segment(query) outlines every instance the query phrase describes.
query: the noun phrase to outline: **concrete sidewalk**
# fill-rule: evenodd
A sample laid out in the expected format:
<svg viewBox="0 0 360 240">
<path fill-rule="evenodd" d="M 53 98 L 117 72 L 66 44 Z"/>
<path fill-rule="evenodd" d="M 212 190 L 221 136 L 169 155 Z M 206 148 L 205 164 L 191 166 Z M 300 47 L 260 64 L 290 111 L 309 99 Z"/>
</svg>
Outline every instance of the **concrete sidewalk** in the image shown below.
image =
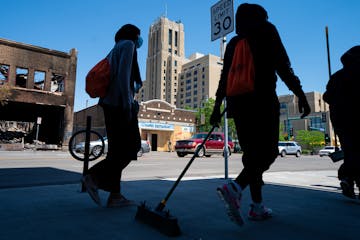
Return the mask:
<svg viewBox="0 0 360 240">
<path fill-rule="evenodd" d="M 296 185 L 286 185 L 280 183 L 294 179 L 309 178 L 306 173 L 271 173 L 265 176 L 267 183 L 264 188 L 265 204 L 273 209 L 274 217 L 266 221 L 257 222 L 247 221 L 245 225 L 240 227 L 231 222 L 226 214 L 223 204 L 219 199 L 214 189 L 225 181 L 219 178 L 188 180 L 184 179 L 178 186 L 168 201 L 166 208 L 170 210 L 171 214 L 177 217 L 182 233 L 177 239 L 227 240 L 238 239 L 299 239 L 334 240 L 359 239 L 360 221 L 360 200 L 351 200 L 344 197 L 334 186 L 335 180 L 329 188 L 328 183 L 314 184 L 322 186 L 314 186 L 310 188 L 304 183 Z M 0 239 L 50 239 L 54 240 L 59 239 L 134 239 L 138 240 L 147 239 L 175 239 L 166 236 L 149 226 L 139 222 L 134 219 L 137 210 L 136 206 L 117 209 L 111 209 L 96 206 L 87 193 L 82 192 L 80 183 L 59 185 L 45 185 L 29 187 L 0 188 Z M 139 203 L 146 200 L 148 206 L 155 207 L 169 191 L 174 182 L 170 180 L 141 180 L 137 181 L 124 181 L 123 185 L 124 193 L 127 197 Z M 245 189 L 242 207 L 243 214 L 246 216 L 250 201 L 249 190 Z M 104 205 L 108 194 L 100 191 Z M 335 173 L 322 173 L 317 175 L 327 176 Z M 275 183 L 269 182 L 272 178 Z"/>
</svg>

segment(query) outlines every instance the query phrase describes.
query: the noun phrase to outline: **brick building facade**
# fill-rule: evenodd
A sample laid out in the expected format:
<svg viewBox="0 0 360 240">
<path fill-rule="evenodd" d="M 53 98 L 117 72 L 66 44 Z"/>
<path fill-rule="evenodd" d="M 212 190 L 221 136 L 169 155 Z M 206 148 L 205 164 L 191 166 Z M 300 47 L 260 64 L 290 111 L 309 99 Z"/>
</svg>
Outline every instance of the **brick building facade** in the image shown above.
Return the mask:
<svg viewBox="0 0 360 240">
<path fill-rule="evenodd" d="M 168 151 L 168 143 L 170 140 L 172 149 L 173 149 L 176 140 L 185 139 L 190 137 L 196 129 L 195 111 L 180 109 L 178 109 L 174 106 L 164 101 L 155 99 L 140 103 L 140 108 L 138 116 L 141 139 L 150 141 L 152 151 Z M 82 110 L 74 114 L 74 131 L 82 130 L 86 128 L 86 124 L 87 116 L 91 116 L 91 129 L 98 132 L 104 137 L 106 134 L 102 108 L 98 105 L 96 105 Z M 127 136 L 118 136 L 122 138 Z"/>
<path fill-rule="evenodd" d="M 31 142 L 37 137 L 39 141 L 49 144 L 66 145 L 72 135 L 73 125 L 74 94 L 75 88 L 77 60 L 77 51 L 72 49 L 67 53 L 35 46 L 4 39 L 0 39 L 0 89 L 9 88 L 9 93 L 2 99 L 5 105 L 0 105 L 0 121 L 13 121 L 33 123 L 35 127 L 25 135 L 25 141 Z"/>
</svg>

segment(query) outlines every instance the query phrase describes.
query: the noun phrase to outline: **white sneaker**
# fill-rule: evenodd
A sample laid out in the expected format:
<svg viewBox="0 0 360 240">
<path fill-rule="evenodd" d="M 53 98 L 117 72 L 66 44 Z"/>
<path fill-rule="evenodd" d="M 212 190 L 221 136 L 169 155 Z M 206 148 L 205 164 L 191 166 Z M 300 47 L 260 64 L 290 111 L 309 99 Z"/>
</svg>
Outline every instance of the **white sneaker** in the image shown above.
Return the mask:
<svg viewBox="0 0 360 240">
<path fill-rule="evenodd" d="M 255 204 L 251 204 L 250 207 L 249 213 L 248 214 L 248 218 L 251 220 L 264 220 L 268 218 L 272 217 L 272 209 L 268 208 L 261 204 L 260 206 L 255 206 Z"/>
</svg>

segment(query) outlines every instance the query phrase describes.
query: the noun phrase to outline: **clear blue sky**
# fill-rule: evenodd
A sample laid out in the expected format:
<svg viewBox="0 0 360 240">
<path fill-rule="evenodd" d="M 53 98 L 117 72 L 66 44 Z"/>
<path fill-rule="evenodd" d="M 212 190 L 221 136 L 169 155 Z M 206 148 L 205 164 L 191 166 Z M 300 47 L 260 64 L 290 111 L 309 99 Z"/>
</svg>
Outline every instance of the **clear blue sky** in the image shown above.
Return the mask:
<svg viewBox="0 0 360 240">
<path fill-rule="evenodd" d="M 215 0 L 76 0 L 63 0 L 59 1 L 39 0 L 13 0 L 2 2 L 0 19 L 1 23 L 0 37 L 11 40 L 61 51 L 68 52 L 73 48 L 77 49 L 78 55 L 75 101 L 75 112 L 85 108 L 87 101 L 89 106 L 97 103 L 97 99 L 90 99 L 84 89 L 84 79 L 88 70 L 110 50 L 114 43 L 114 34 L 123 24 L 130 23 L 137 25 L 141 30 L 141 34 L 144 40 L 144 44 L 139 50 L 139 61 L 142 78 L 146 77 L 147 38 L 150 25 L 159 17 L 165 14 L 169 19 L 174 21 L 181 20 L 184 25 L 185 35 L 185 53 L 187 57 L 196 52 L 208 54 L 220 55 L 220 40 L 211 41 L 210 16 L 210 7 L 219 1 Z M 303 87 L 306 92 L 315 91 L 324 92 L 328 77 L 328 70 L 326 46 L 325 27 L 329 27 L 330 52 L 332 73 L 341 68 L 340 57 L 346 50 L 355 45 L 360 45 L 360 0 L 265 0 L 261 1 L 247 1 L 260 4 L 268 11 L 269 21 L 276 25 L 291 60 L 292 66 L 295 72 L 301 79 Z M 279 79 L 277 90 L 279 95 L 292 94 Z M 244 1 L 234 0 L 234 13 L 238 5 Z M 232 32 L 227 36 L 228 40 L 233 36 Z"/>
</svg>

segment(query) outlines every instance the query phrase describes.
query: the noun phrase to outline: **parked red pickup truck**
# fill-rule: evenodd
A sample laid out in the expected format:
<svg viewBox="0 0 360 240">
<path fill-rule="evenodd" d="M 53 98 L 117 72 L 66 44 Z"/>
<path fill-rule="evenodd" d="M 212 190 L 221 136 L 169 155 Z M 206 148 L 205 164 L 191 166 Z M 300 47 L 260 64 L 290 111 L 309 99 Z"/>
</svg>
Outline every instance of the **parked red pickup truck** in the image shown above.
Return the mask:
<svg viewBox="0 0 360 240">
<path fill-rule="evenodd" d="M 202 157 L 204 156 L 209 157 L 213 154 L 223 154 L 224 152 L 225 137 L 223 132 L 213 132 L 208 139 L 204 145 L 202 149 L 200 149 L 198 153 L 198 157 Z M 175 150 L 179 157 L 183 157 L 189 154 L 194 154 L 196 150 L 201 144 L 207 135 L 207 132 L 200 132 L 202 133 L 197 133 L 193 135 L 190 139 L 176 141 Z M 234 150 L 234 144 L 231 138 L 228 136 L 228 151 L 230 155 Z"/>
</svg>

